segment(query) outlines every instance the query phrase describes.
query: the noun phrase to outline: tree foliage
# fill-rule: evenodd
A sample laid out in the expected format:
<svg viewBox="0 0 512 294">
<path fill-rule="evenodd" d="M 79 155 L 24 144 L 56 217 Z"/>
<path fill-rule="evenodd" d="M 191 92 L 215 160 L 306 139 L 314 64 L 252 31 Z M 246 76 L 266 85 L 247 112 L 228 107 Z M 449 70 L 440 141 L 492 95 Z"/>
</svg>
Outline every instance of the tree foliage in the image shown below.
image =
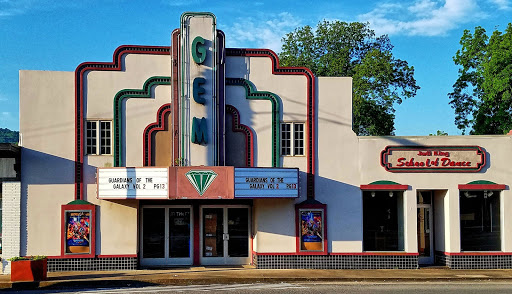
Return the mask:
<svg viewBox="0 0 512 294">
<path fill-rule="evenodd" d="M 461 48 L 456 53 L 453 59 L 456 65 L 460 65 L 458 77 L 453 86 L 453 92 L 449 93 L 451 107 L 455 110 L 455 125 L 465 133 L 470 128 L 470 134 L 505 134 L 512 129 L 512 24 L 509 23 L 504 33 L 495 30 L 489 39 L 483 27 L 476 27 L 473 33 L 466 29 L 460 41 Z"/>
<path fill-rule="evenodd" d="M 316 76 L 348 76 L 353 78 L 353 130 L 359 135 L 394 135 L 394 103 L 400 104 L 404 98 L 414 97 L 419 88 L 414 78 L 414 68 L 405 61 L 395 58 L 392 53 L 393 47 L 387 35 L 376 36 L 374 31 L 370 28 L 368 23 L 353 22 L 349 23 L 338 21 L 324 21 L 319 23 L 315 29 L 309 26 L 298 28 L 284 37 L 282 51 L 279 55 L 281 65 L 308 67 Z"/>
<path fill-rule="evenodd" d="M 17 131 L 12 131 L 6 128 L 0 128 L 0 143 L 18 143 L 19 137 L 19 132 Z"/>
</svg>

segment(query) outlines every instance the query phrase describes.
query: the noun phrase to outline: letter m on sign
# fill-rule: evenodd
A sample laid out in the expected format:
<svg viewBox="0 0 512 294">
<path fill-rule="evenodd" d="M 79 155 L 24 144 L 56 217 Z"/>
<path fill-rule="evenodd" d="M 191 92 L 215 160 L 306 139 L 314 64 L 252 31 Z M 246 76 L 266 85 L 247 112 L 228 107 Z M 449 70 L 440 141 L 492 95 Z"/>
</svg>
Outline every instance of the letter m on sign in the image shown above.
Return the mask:
<svg viewBox="0 0 512 294">
<path fill-rule="evenodd" d="M 208 142 L 207 125 L 206 118 L 204 118 L 204 117 L 200 119 L 195 117 L 193 117 L 192 126 L 192 130 L 191 139 L 192 143 L 199 144 L 207 144 Z"/>
</svg>

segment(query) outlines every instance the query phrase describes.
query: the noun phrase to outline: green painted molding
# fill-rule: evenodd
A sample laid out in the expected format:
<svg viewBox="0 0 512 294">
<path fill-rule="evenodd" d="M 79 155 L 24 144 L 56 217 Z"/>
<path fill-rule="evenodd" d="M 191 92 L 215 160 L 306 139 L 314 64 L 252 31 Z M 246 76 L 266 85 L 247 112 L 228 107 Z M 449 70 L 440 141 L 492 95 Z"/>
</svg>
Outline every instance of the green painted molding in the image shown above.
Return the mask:
<svg viewBox="0 0 512 294">
<path fill-rule="evenodd" d="M 122 104 L 124 99 L 131 98 L 151 98 L 151 91 L 152 87 L 159 85 L 171 85 L 171 78 L 162 76 L 155 76 L 151 77 L 144 82 L 142 89 L 125 89 L 120 91 L 114 96 L 113 105 L 113 109 L 114 113 L 113 117 L 114 129 L 113 127 L 114 135 L 114 141 L 113 139 L 114 146 L 113 150 L 114 154 L 114 166 L 118 167 L 122 166 L 122 145 L 121 141 L 122 119 Z"/>
<path fill-rule="evenodd" d="M 478 181 L 473 181 L 468 183 L 468 184 L 479 185 L 496 185 L 496 183 L 490 181 L 484 180 L 476 180 Z"/>
<path fill-rule="evenodd" d="M 75 200 L 68 203 L 67 205 L 93 205 L 93 204 L 87 201 L 78 199 L 79 200 Z"/>
<path fill-rule="evenodd" d="M 382 180 L 378 180 L 380 181 L 375 181 L 369 184 L 370 185 L 400 185 L 399 183 L 392 181 Z"/>
<path fill-rule="evenodd" d="M 246 94 L 246 99 L 255 100 L 268 100 L 271 102 L 272 110 L 272 167 L 280 167 L 280 160 L 279 156 L 280 152 L 280 135 L 279 131 L 280 111 L 280 107 L 281 101 L 279 96 L 273 93 L 266 91 L 257 91 L 254 85 L 249 81 L 245 79 L 241 78 L 226 78 L 226 86 L 240 86 L 244 87 Z"/>
</svg>

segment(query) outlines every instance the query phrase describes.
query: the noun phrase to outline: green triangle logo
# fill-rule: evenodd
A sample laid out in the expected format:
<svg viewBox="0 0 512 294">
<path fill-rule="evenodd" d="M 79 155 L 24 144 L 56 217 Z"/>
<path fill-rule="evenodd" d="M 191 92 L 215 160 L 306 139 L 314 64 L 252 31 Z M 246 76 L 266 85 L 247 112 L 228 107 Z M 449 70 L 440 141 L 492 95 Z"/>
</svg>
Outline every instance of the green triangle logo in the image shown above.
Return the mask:
<svg viewBox="0 0 512 294">
<path fill-rule="evenodd" d="M 188 179 L 192 185 L 198 192 L 201 196 L 203 195 L 212 183 L 217 176 L 217 175 L 214 171 L 208 170 L 191 170 L 185 174 Z"/>
</svg>

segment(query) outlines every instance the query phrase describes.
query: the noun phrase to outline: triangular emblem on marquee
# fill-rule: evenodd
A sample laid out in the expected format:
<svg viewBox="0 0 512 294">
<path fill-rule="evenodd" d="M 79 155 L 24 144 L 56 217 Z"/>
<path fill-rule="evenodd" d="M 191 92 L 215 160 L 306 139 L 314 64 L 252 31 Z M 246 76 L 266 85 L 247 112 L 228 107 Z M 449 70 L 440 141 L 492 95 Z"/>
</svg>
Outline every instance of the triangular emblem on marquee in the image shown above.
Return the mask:
<svg viewBox="0 0 512 294">
<path fill-rule="evenodd" d="M 192 185 L 198 192 L 201 196 L 203 195 L 218 175 L 214 171 L 208 170 L 191 170 L 185 174 L 188 179 Z"/>
</svg>

